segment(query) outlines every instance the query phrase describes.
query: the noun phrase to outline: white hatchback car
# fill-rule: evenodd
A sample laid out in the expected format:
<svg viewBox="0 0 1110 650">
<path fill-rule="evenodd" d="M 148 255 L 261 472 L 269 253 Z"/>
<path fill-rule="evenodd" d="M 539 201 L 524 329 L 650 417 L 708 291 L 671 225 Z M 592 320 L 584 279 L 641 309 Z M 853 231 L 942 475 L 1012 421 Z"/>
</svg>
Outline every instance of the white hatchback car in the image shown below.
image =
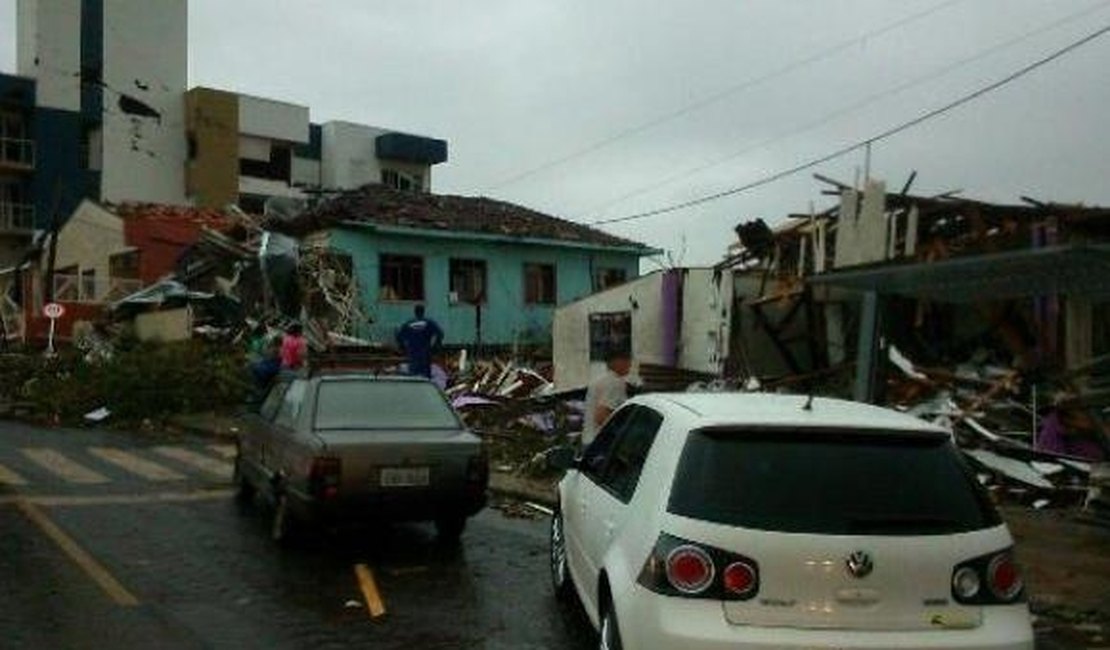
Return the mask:
<svg viewBox="0 0 1110 650">
<path fill-rule="evenodd" d="M 634 650 L 772 648 L 855 648 L 1033 649 L 1033 637 L 1023 584 L 1012 554 L 1012 537 L 944 430 L 896 412 L 850 402 L 792 396 L 725 394 L 663 394 L 637 397 L 615 412 L 580 458 L 554 454 L 552 464 L 569 470 L 559 486 L 559 506 L 551 525 L 551 569 L 556 592 L 563 597 L 577 596 L 599 633 L 601 648 Z"/>
</svg>

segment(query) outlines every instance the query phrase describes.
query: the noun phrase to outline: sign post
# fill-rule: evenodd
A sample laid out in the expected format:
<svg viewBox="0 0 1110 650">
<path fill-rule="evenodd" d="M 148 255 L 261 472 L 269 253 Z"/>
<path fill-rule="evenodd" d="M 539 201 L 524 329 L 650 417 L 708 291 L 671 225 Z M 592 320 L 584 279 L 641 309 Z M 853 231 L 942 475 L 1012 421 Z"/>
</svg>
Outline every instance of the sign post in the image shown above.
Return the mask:
<svg viewBox="0 0 1110 650">
<path fill-rule="evenodd" d="M 55 351 L 54 343 L 55 337 L 57 320 L 65 314 L 65 309 L 60 303 L 51 302 L 43 306 L 43 315 L 50 319 L 47 353 L 48 356 L 55 356 Z"/>
</svg>

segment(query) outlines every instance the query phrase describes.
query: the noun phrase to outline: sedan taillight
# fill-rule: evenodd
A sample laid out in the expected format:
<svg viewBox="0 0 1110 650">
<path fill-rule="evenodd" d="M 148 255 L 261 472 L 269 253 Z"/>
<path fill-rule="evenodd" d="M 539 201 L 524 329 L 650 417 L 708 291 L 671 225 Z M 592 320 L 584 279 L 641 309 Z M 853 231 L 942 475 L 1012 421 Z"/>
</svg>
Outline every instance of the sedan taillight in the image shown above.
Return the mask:
<svg viewBox="0 0 1110 650">
<path fill-rule="evenodd" d="M 741 555 L 702 544 L 690 542 L 664 533 L 656 543 L 639 576 L 638 583 L 658 594 L 678 597 L 723 600 L 747 600 L 755 597 L 759 588 L 759 577 L 758 566 L 754 560 Z M 717 567 L 725 567 L 720 572 Z"/>
<path fill-rule="evenodd" d="M 317 498 L 330 499 L 338 495 L 341 478 L 341 470 L 342 466 L 340 458 L 326 457 L 318 457 L 313 460 L 309 476 L 309 486 L 311 494 Z"/>
<path fill-rule="evenodd" d="M 1019 570 L 1013 558 L 1012 548 L 999 551 L 974 558 L 957 565 L 954 569 L 951 583 L 953 598 L 959 603 L 969 605 L 988 605 L 1011 604 L 1024 600 L 1024 584 Z"/>
</svg>

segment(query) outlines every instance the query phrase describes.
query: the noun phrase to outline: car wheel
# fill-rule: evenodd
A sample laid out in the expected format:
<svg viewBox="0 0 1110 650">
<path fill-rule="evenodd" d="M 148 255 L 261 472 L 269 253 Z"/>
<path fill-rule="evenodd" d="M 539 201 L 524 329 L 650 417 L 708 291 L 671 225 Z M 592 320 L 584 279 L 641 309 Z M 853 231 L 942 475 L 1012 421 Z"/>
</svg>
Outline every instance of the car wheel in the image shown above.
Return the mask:
<svg viewBox="0 0 1110 650">
<path fill-rule="evenodd" d="M 599 639 L 599 650 L 622 650 L 622 644 L 615 609 L 610 600 L 607 599 L 604 603 L 604 608 L 601 614 L 601 621 Z"/>
<path fill-rule="evenodd" d="M 448 542 L 458 542 L 466 526 L 467 520 L 465 516 L 452 515 L 437 519 L 435 523 L 438 535 L 440 540 Z"/>
<path fill-rule="evenodd" d="M 242 460 L 240 456 L 237 456 L 234 465 L 234 475 L 233 479 L 236 487 L 236 497 L 240 502 L 247 503 L 252 502 L 256 494 L 256 490 L 242 470 Z"/>
<path fill-rule="evenodd" d="M 567 552 L 564 523 L 561 513 L 561 508 L 557 507 L 551 518 L 550 535 L 550 563 L 551 575 L 555 596 L 560 600 L 568 600 L 574 590 L 572 580 L 569 574 L 567 563 Z"/>
<path fill-rule="evenodd" d="M 289 503 L 289 499 L 287 495 L 281 493 L 277 498 L 271 529 L 271 536 L 274 541 L 285 544 L 291 541 L 295 532 L 295 524 Z"/>
</svg>

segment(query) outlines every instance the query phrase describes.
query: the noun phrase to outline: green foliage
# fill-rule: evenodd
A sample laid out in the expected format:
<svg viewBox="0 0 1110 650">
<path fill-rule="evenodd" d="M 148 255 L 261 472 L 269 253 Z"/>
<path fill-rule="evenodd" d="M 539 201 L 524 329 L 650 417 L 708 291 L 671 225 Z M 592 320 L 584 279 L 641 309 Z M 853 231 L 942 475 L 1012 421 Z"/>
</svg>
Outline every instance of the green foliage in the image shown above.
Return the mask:
<svg viewBox="0 0 1110 650">
<path fill-rule="evenodd" d="M 50 419 L 57 417 L 64 422 L 78 422 L 84 414 L 100 407 L 107 407 L 112 413 L 112 423 L 124 426 L 146 420 L 159 421 L 176 414 L 230 409 L 243 402 L 249 388 L 244 356 L 225 347 L 197 341 L 170 344 L 140 343 L 118 349 L 111 359 L 94 363 L 87 362 L 77 354 L 70 352 L 49 360 L 37 355 L 6 355 L 0 359 L 0 399 L 32 403 L 38 415 Z"/>
</svg>

